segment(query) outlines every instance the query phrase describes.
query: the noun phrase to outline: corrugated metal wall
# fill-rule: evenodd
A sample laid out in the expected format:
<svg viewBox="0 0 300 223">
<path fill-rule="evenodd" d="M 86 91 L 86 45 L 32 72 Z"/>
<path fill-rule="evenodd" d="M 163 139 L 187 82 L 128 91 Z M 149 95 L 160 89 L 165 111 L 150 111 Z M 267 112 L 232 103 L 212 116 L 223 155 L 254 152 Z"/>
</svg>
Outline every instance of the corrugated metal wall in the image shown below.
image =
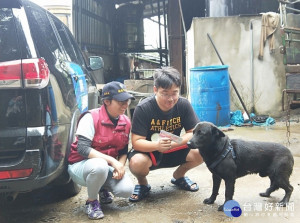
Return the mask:
<svg viewBox="0 0 300 223">
<path fill-rule="evenodd" d="M 99 54 L 108 53 L 113 53 L 114 49 L 113 33 L 114 9 L 114 5 L 108 0 L 73 0 L 73 20 L 74 34 L 83 51 L 87 51 L 91 53 Z"/>
</svg>

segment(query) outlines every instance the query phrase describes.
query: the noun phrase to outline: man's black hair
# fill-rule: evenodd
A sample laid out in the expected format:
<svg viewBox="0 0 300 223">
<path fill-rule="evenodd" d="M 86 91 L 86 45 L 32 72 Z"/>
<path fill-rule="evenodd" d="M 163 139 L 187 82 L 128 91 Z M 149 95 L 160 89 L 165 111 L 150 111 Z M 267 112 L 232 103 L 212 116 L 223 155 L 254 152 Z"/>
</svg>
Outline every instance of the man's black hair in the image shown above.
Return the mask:
<svg viewBox="0 0 300 223">
<path fill-rule="evenodd" d="M 161 69 L 157 69 L 154 74 L 154 86 L 157 88 L 161 87 L 162 88 L 167 89 L 171 88 L 174 83 L 177 87 L 181 87 L 181 80 L 180 73 L 175 68 L 171 67 L 162 67 Z"/>
</svg>

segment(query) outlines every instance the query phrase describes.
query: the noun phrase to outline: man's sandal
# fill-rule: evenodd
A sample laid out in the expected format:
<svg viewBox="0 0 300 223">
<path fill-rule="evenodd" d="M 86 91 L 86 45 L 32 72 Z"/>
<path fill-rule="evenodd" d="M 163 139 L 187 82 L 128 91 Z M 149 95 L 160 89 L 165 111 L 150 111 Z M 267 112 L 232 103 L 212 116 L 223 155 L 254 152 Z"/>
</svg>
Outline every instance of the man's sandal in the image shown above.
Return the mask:
<svg viewBox="0 0 300 223">
<path fill-rule="evenodd" d="M 186 176 L 184 177 L 182 177 L 178 179 L 173 178 L 171 179 L 171 183 L 179 187 L 184 190 L 195 192 L 199 190 L 199 188 L 197 184 L 198 183 L 196 183 L 192 181 Z M 191 186 L 195 185 L 195 187 L 193 187 Z"/>
<path fill-rule="evenodd" d="M 132 195 L 129 199 L 129 201 L 133 202 L 137 202 L 148 196 L 151 189 L 151 186 L 149 185 L 145 186 L 147 185 L 136 185 L 134 189 L 134 191 Z M 132 197 L 133 195 L 137 197 L 134 198 Z"/>
</svg>

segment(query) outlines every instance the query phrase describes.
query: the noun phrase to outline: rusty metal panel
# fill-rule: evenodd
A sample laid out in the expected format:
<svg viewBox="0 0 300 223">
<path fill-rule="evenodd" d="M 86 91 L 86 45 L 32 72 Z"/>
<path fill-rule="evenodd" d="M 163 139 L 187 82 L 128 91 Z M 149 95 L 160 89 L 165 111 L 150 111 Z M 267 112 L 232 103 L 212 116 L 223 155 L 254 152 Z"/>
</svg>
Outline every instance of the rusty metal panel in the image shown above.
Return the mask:
<svg viewBox="0 0 300 223">
<path fill-rule="evenodd" d="M 124 84 L 125 84 L 127 90 L 129 91 L 133 91 L 145 93 L 153 93 L 153 88 L 154 84 L 153 80 L 124 80 Z"/>
<path fill-rule="evenodd" d="M 300 73 L 287 73 L 286 76 L 286 83 L 287 89 L 300 89 Z"/>
<path fill-rule="evenodd" d="M 289 64 L 285 66 L 285 69 L 286 73 L 300 73 L 300 65 L 293 65 Z"/>
<path fill-rule="evenodd" d="M 300 62 L 300 48 L 294 47 L 286 47 L 286 63 L 289 64 L 299 64 Z"/>
</svg>

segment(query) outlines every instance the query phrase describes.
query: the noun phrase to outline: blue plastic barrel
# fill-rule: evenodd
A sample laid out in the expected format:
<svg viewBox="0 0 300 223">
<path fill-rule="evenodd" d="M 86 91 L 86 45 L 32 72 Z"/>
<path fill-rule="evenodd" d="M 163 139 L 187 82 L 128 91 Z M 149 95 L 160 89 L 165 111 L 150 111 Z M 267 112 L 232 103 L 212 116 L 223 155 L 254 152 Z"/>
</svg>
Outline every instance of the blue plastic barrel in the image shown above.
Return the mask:
<svg viewBox="0 0 300 223">
<path fill-rule="evenodd" d="M 192 106 L 196 113 L 200 121 L 206 121 L 211 122 L 218 126 L 225 126 L 230 124 L 230 90 L 228 69 L 228 65 L 223 65 L 219 66 L 209 66 L 190 68 L 190 90 L 191 102 Z"/>
</svg>

